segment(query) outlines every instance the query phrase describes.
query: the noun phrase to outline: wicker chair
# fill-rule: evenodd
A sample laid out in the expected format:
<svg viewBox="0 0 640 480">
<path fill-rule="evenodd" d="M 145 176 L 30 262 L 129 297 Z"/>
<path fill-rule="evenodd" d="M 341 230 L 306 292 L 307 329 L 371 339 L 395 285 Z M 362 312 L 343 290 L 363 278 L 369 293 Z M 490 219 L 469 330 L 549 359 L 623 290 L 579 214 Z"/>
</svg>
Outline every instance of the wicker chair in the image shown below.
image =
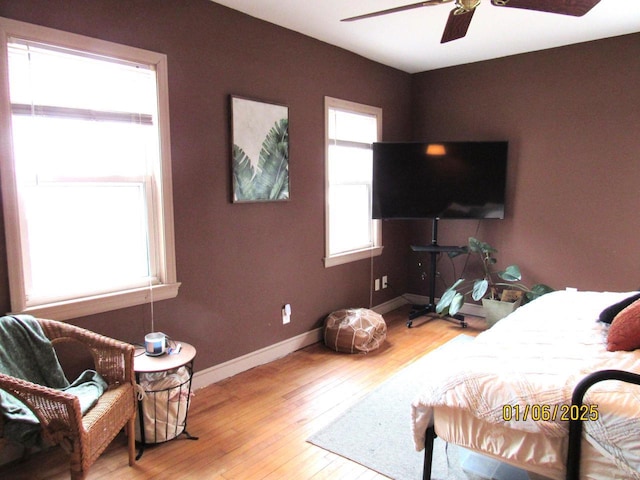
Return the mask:
<svg viewBox="0 0 640 480">
<path fill-rule="evenodd" d="M 54 346 L 63 342 L 79 342 L 88 348 L 93 357 L 96 371 L 102 376 L 109 386 L 95 405 L 82 417 L 79 399 L 71 394 L 15 378 L 0 373 L 0 387 L 18 398 L 34 412 L 42 427 L 42 434 L 45 440 L 55 445 L 60 445 L 70 456 L 70 470 L 72 479 L 83 479 L 91 466 L 125 425 L 127 425 L 129 465 L 133 465 L 135 461 L 135 420 L 136 408 L 135 381 L 133 368 L 134 346 L 100 335 L 70 324 L 51 320 L 37 319 L 43 330 Z M 0 415 L 0 437 L 2 432 L 2 415 Z"/>
</svg>

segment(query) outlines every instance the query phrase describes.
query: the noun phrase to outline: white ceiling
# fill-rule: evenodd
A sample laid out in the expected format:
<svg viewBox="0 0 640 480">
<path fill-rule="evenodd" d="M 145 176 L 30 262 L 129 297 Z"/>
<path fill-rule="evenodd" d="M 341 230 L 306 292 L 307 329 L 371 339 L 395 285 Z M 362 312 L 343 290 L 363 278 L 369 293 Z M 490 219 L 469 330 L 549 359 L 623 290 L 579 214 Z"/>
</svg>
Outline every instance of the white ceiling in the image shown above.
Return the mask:
<svg viewBox="0 0 640 480">
<path fill-rule="evenodd" d="M 420 8 L 352 22 L 340 22 L 343 18 L 413 3 L 417 0 L 214 0 L 220 4 L 353 52 L 372 60 L 410 73 L 414 73 L 565 45 L 636 32 L 640 32 L 640 0 L 603 0 L 583 17 L 576 17 L 494 6 L 486 0 L 477 8 L 465 38 L 444 44 L 439 42 L 453 3 Z"/>
</svg>

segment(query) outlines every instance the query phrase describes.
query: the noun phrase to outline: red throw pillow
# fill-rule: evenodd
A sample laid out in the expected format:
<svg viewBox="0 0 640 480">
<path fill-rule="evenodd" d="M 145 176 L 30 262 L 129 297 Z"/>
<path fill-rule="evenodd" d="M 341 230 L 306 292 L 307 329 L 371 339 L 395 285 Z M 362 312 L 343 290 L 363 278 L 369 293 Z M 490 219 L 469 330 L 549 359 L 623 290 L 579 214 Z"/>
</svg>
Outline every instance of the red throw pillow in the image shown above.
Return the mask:
<svg viewBox="0 0 640 480">
<path fill-rule="evenodd" d="M 640 348 L 640 299 L 633 303 L 618 313 L 614 318 L 609 329 L 607 341 L 607 351 L 619 351 L 621 350 L 630 351 Z"/>
</svg>

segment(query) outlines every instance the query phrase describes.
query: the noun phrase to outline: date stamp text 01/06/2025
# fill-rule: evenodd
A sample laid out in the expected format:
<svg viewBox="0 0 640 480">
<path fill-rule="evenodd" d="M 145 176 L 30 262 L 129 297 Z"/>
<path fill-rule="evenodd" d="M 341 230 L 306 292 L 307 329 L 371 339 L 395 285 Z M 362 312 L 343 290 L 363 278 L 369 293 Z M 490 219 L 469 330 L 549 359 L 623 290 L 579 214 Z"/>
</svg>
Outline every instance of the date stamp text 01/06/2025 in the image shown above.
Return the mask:
<svg viewBox="0 0 640 480">
<path fill-rule="evenodd" d="M 539 404 L 511 405 L 507 404 L 502 407 L 502 418 L 504 422 L 517 421 L 525 421 L 529 420 L 534 421 L 568 421 L 572 420 L 591 421 L 595 421 L 599 419 L 598 405 L 573 405 L 561 404 L 551 405 Z"/>
</svg>

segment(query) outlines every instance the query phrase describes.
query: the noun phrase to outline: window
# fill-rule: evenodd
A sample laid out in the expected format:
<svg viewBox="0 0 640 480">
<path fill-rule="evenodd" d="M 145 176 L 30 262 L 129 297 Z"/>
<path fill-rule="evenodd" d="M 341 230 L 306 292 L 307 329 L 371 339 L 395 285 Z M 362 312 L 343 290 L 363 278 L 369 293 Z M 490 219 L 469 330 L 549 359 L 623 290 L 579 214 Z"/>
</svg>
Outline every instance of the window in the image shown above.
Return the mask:
<svg viewBox="0 0 640 480">
<path fill-rule="evenodd" d="M 2 48 L 1 71 L 2 92 L 9 92 L 9 98 L 0 97 L 0 126 L 12 141 L 0 144 L 0 162 L 12 310 L 50 318 L 65 319 L 175 297 L 179 286 L 176 280 L 173 229 L 166 59 L 164 55 L 0 18 Z"/>
<path fill-rule="evenodd" d="M 380 221 L 372 220 L 371 204 L 372 166 L 372 143 L 381 140 L 382 109 L 333 98 L 325 97 L 326 133 L 326 238 L 325 267 L 333 266 L 382 254 Z"/>
</svg>

